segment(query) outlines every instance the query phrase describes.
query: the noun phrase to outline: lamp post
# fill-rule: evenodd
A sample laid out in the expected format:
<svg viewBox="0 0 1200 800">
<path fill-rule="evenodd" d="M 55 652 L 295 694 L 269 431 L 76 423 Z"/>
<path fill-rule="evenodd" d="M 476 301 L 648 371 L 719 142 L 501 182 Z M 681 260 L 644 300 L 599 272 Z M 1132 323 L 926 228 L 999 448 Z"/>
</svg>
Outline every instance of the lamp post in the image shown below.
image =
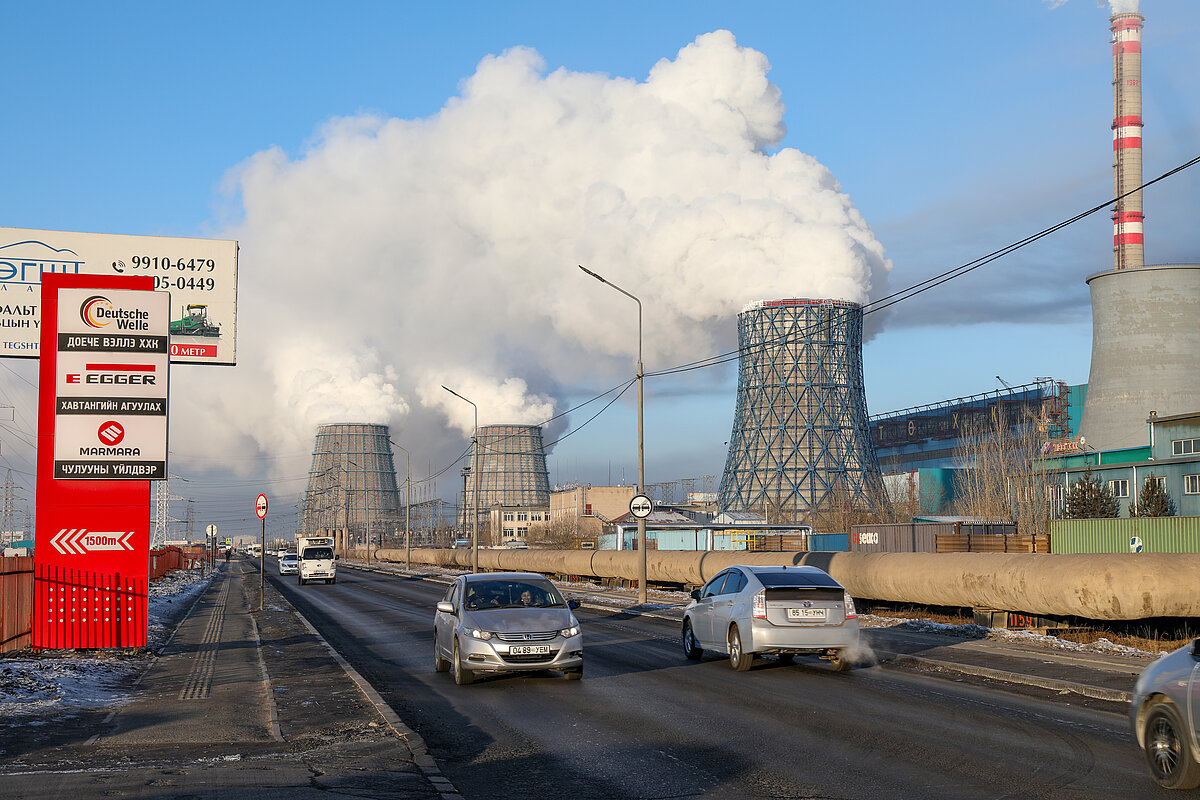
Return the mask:
<svg viewBox="0 0 1200 800">
<path fill-rule="evenodd" d="M 407 472 L 406 482 L 407 486 L 406 515 L 405 556 L 406 570 L 411 570 L 411 539 L 410 541 L 411 529 L 410 523 L 411 517 L 411 490 L 412 486 L 411 477 L 411 457 L 409 451 L 403 447 L 390 440 L 392 445 L 406 454 Z"/>
<path fill-rule="evenodd" d="M 644 460 L 643 395 L 643 385 L 644 373 L 642 355 L 642 304 L 639 298 L 607 280 L 598 274 L 580 265 L 582 271 L 635 301 L 638 306 L 638 354 L 636 378 L 637 382 L 638 454 L 638 494 L 645 493 Z M 647 548 L 645 518 L 638 518 L 639 576 L 638 601 L 641 605 L 647 602 Z"/>
<path fill-rule="evenodd" d="M 472 439 L 472 454 L 474 481 L 472 523 L 472 572 L 479 573 L 478 536 L 479 473 L 478 440 L 478 409 L 476 404 L 446 386 L 442 385 L 443 389 L 462 400 L 472 405 L 474 412 L 474 431 Z"/>
</svg>

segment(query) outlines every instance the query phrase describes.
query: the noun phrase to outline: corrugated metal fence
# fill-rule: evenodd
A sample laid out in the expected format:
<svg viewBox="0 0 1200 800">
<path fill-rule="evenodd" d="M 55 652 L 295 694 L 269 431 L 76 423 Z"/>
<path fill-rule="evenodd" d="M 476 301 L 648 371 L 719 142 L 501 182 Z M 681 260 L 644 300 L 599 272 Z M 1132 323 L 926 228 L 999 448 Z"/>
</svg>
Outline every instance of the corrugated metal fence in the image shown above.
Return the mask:
<svg viewBox="0 0 1200 800">
<path fill-rule="evenodd" d="M 31 643 L 33 596 L 33 557 L 0 557 L 0 653 L 29 647 Z"/>
</svg>

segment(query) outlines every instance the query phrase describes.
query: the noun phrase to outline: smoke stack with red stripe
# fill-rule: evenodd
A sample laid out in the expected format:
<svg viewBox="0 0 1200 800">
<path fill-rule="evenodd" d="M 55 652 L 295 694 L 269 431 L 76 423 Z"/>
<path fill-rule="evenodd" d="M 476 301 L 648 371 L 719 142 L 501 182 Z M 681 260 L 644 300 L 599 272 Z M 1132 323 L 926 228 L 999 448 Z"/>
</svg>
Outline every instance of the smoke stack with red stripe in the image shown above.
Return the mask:
<svg viewBox="0 0 1200 800">
<path fill-rule="evenodd" d="M 1132 12 L 1116 13 L 1110 18 L 1113 47 L 1113 102 L 1114 196 L 1118 197 L 1142 185 L 1141 35 L 1144 19 L 1143 15 Z M 1114 208 L 1114 270 L 1138 268 L 1144 266 L 1142 193 L 1138 191 L 1117 201 Z"/>
</svg>

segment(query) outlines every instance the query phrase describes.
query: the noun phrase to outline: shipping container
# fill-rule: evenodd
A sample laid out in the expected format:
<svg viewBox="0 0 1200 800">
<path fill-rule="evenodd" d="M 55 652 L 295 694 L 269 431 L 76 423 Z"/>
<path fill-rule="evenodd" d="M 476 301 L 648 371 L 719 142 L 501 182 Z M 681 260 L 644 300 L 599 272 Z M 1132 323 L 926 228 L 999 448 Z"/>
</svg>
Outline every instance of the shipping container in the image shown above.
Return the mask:
<svg viewBox="0 0 1200 800">
<path fill-rule="evenodd" d="M 817 534 L 813 533 L 808 535 L 809 551 L 837 552 L 846 552 L 849 548 L 849 533 L 839 533 Z"/>
<path fill-rule="evenodd" d="M 1147 517 L 1053 521 L 1050 526 L 1051 553 L 1090 554 L 1135 552 L 1158 553 L 1200 553 L 1200 517 Z"/>
</svg>

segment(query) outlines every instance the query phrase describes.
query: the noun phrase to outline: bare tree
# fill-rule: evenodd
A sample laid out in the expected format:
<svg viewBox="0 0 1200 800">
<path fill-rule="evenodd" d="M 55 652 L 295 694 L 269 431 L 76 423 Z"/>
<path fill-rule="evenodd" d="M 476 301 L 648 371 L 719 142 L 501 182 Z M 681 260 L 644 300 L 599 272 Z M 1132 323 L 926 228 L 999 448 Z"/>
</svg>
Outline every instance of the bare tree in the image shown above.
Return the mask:
<svg viewBox="0 0 1200 800">
<path fill-rule="evenodd" d="M 1021 534 L 1045 534 L 1054 510 L 1050 500 L 1051 484 L 1047 473 L 1041 468 L 1040 460 L 1048 439 L 1047 428 L 1037 415 L 1028 415 L 1008 425 L 998 406 L 989 423 L 969 428 L 963 436 L 956 457 L 960 469 L 953 508 L 957 514 L 989 522 L 1013 522 Z"/>
</svg>

